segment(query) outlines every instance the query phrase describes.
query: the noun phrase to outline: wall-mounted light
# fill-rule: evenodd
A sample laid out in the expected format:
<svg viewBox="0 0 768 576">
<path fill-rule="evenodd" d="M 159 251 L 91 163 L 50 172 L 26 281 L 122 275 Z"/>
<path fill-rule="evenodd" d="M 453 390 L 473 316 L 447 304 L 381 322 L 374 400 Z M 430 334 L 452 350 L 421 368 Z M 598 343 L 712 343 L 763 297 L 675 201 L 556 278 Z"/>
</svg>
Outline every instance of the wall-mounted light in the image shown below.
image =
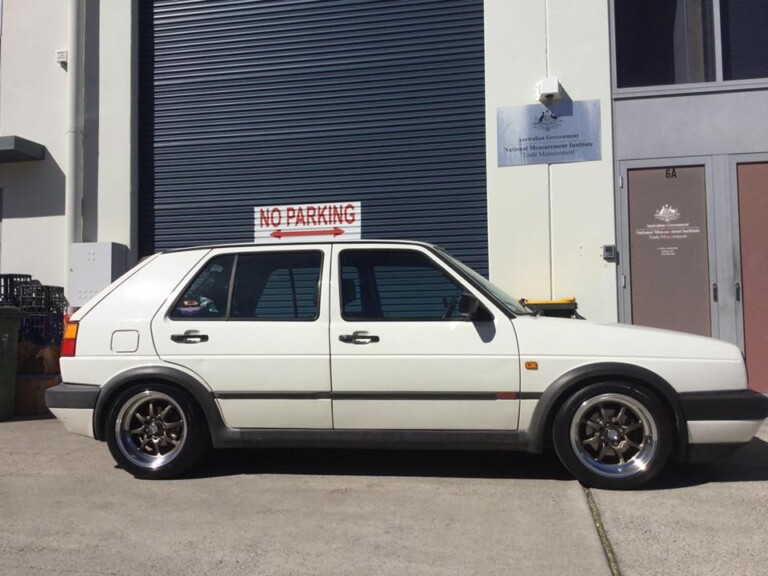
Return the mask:
<svg viewBox="0 0 768 576">
<path fill-rule="evenodd" d="M 538 82 L 536 87 L 538 100 L 544 103 L 549 103 L 555 100 L 559 100 L 562 96 L 561 91 L 561 87 L 557 76 L 543 78 Z"/>
</svg>

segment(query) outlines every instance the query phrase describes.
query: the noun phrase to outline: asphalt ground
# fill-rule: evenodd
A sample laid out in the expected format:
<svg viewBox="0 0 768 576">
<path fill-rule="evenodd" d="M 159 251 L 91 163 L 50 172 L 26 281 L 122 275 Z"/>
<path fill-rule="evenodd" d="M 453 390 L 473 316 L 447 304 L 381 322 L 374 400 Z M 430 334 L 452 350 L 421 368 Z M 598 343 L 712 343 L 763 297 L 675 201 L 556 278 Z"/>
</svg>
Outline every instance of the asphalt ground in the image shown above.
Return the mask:
<svg viewBox="0 0 768 576">
<path fill-rule="evenodd" d="M 301 450 L 239 450 L 214 453 L 194 473 L 176 481 L 139 481 L 116 467 L 104 444 L 67 433 L 55 419 L 0 421 L 0 575 L 83 575 L 206 574 L 323 575 L 620 574 L 624 575 L 725 573 L 764 576 L 768 561 L 768 423 L 748 447 L 730 457 L 710 464 L 674 467 L 650 489 L 631 492 L 586 490 L 550 458 L 519 453 Z"/>
</svg>

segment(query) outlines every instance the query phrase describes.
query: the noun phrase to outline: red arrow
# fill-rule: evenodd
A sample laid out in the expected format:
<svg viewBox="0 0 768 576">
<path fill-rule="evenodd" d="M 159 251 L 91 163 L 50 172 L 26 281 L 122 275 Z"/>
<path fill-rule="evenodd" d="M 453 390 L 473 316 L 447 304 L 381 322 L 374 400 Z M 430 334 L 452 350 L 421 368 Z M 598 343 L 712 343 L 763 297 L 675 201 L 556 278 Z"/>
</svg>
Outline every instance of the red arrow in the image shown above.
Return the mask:
<svg viewBox="0 0 768 576">
<path fill-rule="evenodd" d="M 345 233 L 343 229 L 336 227 L 332 229 L 309 230 L 295 231 L 283 231 L 278 229 L 270 234 L 273 237 L 280 239 L 284 237 L 293 237 L 316 236 L 332 235 L 334 237 L 338 236 Z"/>
</svg>

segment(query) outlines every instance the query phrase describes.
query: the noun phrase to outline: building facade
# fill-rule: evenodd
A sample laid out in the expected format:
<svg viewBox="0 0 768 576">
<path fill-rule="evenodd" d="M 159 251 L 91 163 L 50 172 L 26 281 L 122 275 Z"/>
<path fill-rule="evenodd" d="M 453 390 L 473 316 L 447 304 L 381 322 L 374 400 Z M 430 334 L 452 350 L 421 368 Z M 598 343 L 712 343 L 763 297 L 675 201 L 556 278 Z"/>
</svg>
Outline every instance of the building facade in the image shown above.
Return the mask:
<svg viewBox="0 0 768 576">
<path fill-rule="evenodd" d="M 292 205 L 318 206 L 360 202 L 363 238 L 410 238 L 438 243 L 519 297 L 547 299 L 576 296 L 580 313 L 591 320 L 632 322 L 710 335 L 737 343 L 746 351 L 751 374 L 768 383 L 768 366 L 760 365 L 760 350 L 768 345 L 768 311 L 759 296 L 768 285 L 768 245 L 761 224 L 767 205 L 768 130 L 768 46 L 763 39 L 768 9 L 758 0 L 587 0 L 328 1 L 295 3 L 278 0 L 190 1 L 4 0 L 0 60 L 0 183 L 3 199 L 0 271 L 33 274 L 49 284 L 68 285 L 69 243 L 112 242 L 126 246 L 132 260 L 157 250 L 206 243 L 253 241 L 259 208 Z"/>
</svg>

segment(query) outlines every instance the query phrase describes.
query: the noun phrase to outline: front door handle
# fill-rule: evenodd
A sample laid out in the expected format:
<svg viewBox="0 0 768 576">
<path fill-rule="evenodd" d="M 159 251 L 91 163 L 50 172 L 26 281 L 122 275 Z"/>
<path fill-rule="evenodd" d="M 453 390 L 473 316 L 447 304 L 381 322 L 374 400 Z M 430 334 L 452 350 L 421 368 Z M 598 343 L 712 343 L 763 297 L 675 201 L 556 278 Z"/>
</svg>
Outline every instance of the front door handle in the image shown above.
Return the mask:
<svg viewBox="0 0 768 576">
<path fill-rule="evenodd" d="M 356 331 L 349 335 L 340 335 L 339 340 L 344 343 L 350 343 L 359 345 L 363 344 L 376 343 L 380 341 L 380 337 L 375 335 L 371 335 L 366 332 L 368 331 Z"/>
<path fill-rule="evenodd" d="M 208 342 L 209 338 L 207 334 L 201 334 L 196 331 L 189 330 L 181 334 L 175 334 L 171 335 L 171 340 L 178 343 L 193 344 L 204 342 Z"/>
</svg>

